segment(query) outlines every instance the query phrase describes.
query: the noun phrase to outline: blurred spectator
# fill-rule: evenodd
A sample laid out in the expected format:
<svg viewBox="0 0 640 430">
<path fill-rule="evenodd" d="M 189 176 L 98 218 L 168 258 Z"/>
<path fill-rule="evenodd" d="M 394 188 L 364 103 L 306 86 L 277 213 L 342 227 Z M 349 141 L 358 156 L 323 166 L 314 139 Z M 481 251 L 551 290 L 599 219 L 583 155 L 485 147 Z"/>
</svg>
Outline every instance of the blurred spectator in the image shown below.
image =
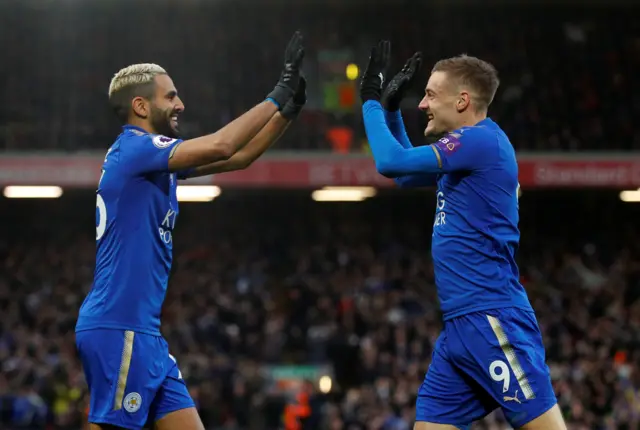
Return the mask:
<svg viewBox="0 0 640 430">
<path fill-rule="evenodd" d="M 175 266 L 163 312 L 163 331 L 208 429 L 280 429 L 284 411 L 298 411 L 305 429 L 410 429 L 413 421 L 415 396 L 424 376 L 441 323 L 436 299 L 429 253 L 431 203 L 426 203 L 423 192 L 378 197 L 362 204 L 318 204 L 296 193 L 230 194 L 210 205 L 183 205 L 176 235 Z M 523 281 L 537 313 L 547 346 L 548 361 L 559 401 L 572 429 L 636 429 L 640 422 L 640 258 L 636 207 L 621 206 L 609 193 L 525 193 L 521 203 L 523 239 L 519 254 Z M 5 221 L 1 225 L 0 301 L 0 428 L 80 428 L 88 400 L 79 362 L 75 354 L 73 329 L 80 304 L 91 283 L 94 258 L 91 211 L 77 211 L 92 206 L 90 194 L 83 194 L 52 202 L 0 202 Z M 304 398 L 282 397 L 270 382 L 265 365 L 327 364 L 333 368 L 334 382 L 331 392 L 323 394 L 313 381 L 304 385 Z M 475 428 L 495 430 L 508 428 L 498 412 Z M 571 207 L 577 218 L 551 210 L 561 203 Z"/>
<path fill-rule="evenodd" d="M 295 28 L 303 29 L 308 45 L 305 68 L 310 77 L 310 101 L 301 118 L 277 145 L 277 149 L 331 150 L 330 128 L 342 125 L 353 130 L 353 142 L 363 138 L 358 99 L 352 112 L 344 112 L 337 125 L 322 104 L 327 95 L 319 83 L 326 79 L 319 67 L 319 54 L 325 50 L 350 49 L 353 62 L 364 66 L 372 43 L 383 36 L 393 39 L 394 71 L 417 49 L 425 52 L 424 82 L 431 66 L 437 59 L 466 52 L 494 62 L 503 80 L 491 115 L 501 123 L 518 149 L 533 151 L 620 150 L 640 149 L 640 132 L 633 122 L 640 114 L 640 92 L 635 78 L 640 70 L 640 34 L 636 25 L 635 9 L 603 5 L 584 8 L 561 6 L 491 6 L 433 5 L 423 2 L 395 0 L 391 9 L 383 2 L 368 3 L 365 9 L 357 2 L 313 2 L 173 2 L 147 1 L 47 2 L 29 0 L 1 3 L 4 68 L 0 68 L 4 96 L 0 111 L 0 146 L 8 150 L 45 149 L 69 150 L 106 149 L 120 129 L 107 107 L 106 91 L 112 74 L 130 63 L 155 62 L 164 66 L 175 80 L 188 109 L 180 122 L 186 136 L 212 132 L 260 101 L 276 82 L 286 42 Z M 416 108 L 423 89 L 421 82 L 403 107 L 409 135 L 419 143 L 426 118 Z M 351 145 L 352 151 L 362 151 L 360 145 Z"/>
</svg>

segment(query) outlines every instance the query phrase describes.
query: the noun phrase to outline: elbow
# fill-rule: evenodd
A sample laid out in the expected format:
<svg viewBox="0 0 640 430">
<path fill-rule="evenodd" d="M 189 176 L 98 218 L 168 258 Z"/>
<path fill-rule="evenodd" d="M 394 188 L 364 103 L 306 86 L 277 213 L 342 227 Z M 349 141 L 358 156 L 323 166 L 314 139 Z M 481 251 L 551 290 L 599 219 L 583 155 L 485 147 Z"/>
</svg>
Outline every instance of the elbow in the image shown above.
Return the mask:
<svg viewBox="0 0 640 430">
<path fill-rule="evenodd" d="M 228 142 L 218 141 L 213 146 L 213 150 L 211 154 L 211 158 L 210 162 L 223 161 L 229 160 L 235 153 L 236 151 L 235 147 L 232 143 Z"/>
<path fill-rule="evenodd" d="M 241 169 L 245 169 L 251 166 L 255 160 L 256 159 L 252 159 L 250 160 L 242 160 L 240 164 L 241 168 Z"/>
<path fill-rule="evenodd" d="M 392 163 L 391 163 L 387 160 L 378 160 L 380 161 L 376 161 L 376 169 L 380 175 L 384 176 L 388 178 L 392 178 L 395 176 L 394 173 L 394 167 Z"/>
<path fill-rule="evenodd" d="M 243 170 L 247 168 L 252 164 L 254 160 L 247 157 L 243 157 L 241 153 L 237 153 L 233 159 L 234 163 L 233 164 L 234 170 Z"/>
</svg>

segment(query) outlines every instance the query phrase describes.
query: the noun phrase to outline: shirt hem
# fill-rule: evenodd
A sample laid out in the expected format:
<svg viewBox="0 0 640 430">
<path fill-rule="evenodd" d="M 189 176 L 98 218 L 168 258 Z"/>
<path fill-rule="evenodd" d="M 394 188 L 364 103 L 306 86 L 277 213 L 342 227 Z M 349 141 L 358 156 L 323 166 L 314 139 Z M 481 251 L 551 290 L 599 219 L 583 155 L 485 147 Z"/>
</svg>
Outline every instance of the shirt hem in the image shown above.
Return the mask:
<svg viewBox="0 0 640 430">
<path fill-rule="evenodd" d="M 471 307 L 460 310 L 453 311 L 449 312 L 443 314 L 443 320 L 446 321 L 450 320 L 454 318 L 476 312 L 485 311 L 495 309 L 511 308 L 515 308 L 527 311 L 534 312 L 534 311 L 530 303 L 525 304 L 521 303 L 505 302 L 507 303 L 493 303 L 487 304 L 480 306 Z"/>
<path fill-rule="evenodd" d="M 146 334 L 154 336 L 161 336 L 161 333 L 159 329 L 150 329 L 132 325 L 102 323 L 100 324 L 80 325 L 76 326 L 75 331 L 76 333 L 84 331 L 105 329 L 112 330 L 117 330 L 132 331 L 137 333 Z"/>
</svg>

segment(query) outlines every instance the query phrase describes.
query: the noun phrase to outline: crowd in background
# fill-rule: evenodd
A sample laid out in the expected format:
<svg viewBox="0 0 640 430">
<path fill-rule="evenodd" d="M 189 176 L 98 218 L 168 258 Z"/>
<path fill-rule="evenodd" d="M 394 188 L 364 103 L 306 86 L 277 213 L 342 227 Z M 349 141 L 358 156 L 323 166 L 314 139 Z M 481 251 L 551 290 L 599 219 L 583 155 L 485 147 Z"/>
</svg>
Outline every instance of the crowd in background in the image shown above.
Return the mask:
<svg viewBox="0 0 640 430">
<path fill-rule="evenodd" d="M 180 120 L 186 136 L 214 131 L 258 102 L 271 90 L 281 69 L 284 48 L 295 28 L 305 32 L 307 51 L 305 69 L 311 83 L 309 106 L 278 145 L 278 149 L 332 150 L 331 128 L 344 127 L 352 132 L 350 150 L 362 151 L 364 138 L 357 98 L 352 108 L 339 114 L 323 107 L 323 75 L 318 57 L 326 50 L 350 49 L 351 61 L 364 67 L 371 44 L 383 37 L 392 39 L 394 70 L 417 49 L 425 52 L 424 76 L 402 108 L 410 135 L 419 144 L 426 117 L 416 109 L 431 65 L 439 59 L 467 52 L 495 63 L 503 82 L 490 113 L 507 131 L 518 150 L 624 150 L 640 148 L 640 133 L 633 123 L 640 114 L 640 94 L 636 77 L 640 69 L 640 36 L 634 11 L 622 8 L 545 6 L 434 5 L 408 0 L 362 4 L 346 2 L 241 2 L 125 2 L 120 0 L 99 2 L 3 2 L 0 7 L 3 60 L 0 72 L 3 102 L 0 106 L 0 147 L 16 151 L 32 148 L 69 151 L 107 148 L 118 133 L 118 125 L 107 105 L 107 88 L 112 75 L 121 68 L 132 63 L 155 62 L 165 67 L 173 78 L 188 109 Z"/>
<path fill-rule="evenodd" d="M 212 204 L 183 205 L 174 235 L 176 250 L 174 268 L 163 312 L 163 332 L 208 429 L 281 429 L 285 399 L 273 394 L 261 369 L 272 364 L 322 364 L 332 367 L 334 384 L 330 393 L 320 393 L 315 382 L 308 385 L 311 411 L 304 421 L 304 429 L 356 429 L 403 430 L 413 428 L 415 394 L 423 379 L 441 323 L 429 254 L 433 194 L 427 191 L 378 197 L 360 204 L 319 204 L 298 193 L 228 193 Z M 610 194 L 593 192 L 525 193 L 521 200 L 522 243 L 519 255 L 522 279 L 539 319 L 556 393 L 571 430 L 638 429 L 640 422 L 640 248 L 638 244 L 638 208 L 620 205 Z M 0 235 L 0 428 L 81 428 L 86 406 L 86 387 L 75 350 L 74 326 L 80 304 L 91 285 L 94 261 L 92 196 L 88 193 L 52 202 L 0 202 L 3 218 Z M 476 429 L 500 430 L 508 428 L 498 412 L 477 425 Z M 569 205 L 571 210 L 547 210 Z"/>
<path fill-rule="evenodd" d="M 424 76 L 402 106 L 408 133 L 419 144 L 426 117 L 416 109 L 432 63 L 465 52 L 493 62 L 503 81 L 490 115 L 502 125 L 519 151 L 640 150 L 640 130 L 633 125 L 640 112 L 640 92 L 635 78 L 640 70 L 640 32 L 633 10 L 552 6 L 433 6 L 410 0 L 366 4 L 281 2 L 175 2 L 143 1 L 51 2 L 26 0 L 0 2 L 3 60 L 0 64 L 0 149 L 12 151 L 42 150 L 71 151 L 106 149 L 119 130 L 107 103 L 107 87 L 114 72 L 131 63 L 154 62 L 167 68 L 188 107 L 180 122 L 187 137 L 214 131 L 261 100 L 277 81 L 286 44 L 293 31 L 301 28 L 306 38 L 305 72 L 310 80 L 308 107 L 277 145 L 277 149 L 335 150 L 330 131 L 340 126 L 353 132 L 351 152 L 366 149 L 358 103 L 338 113 L 324 106 L 326 72 L 319 59 L 329 51 L 349 50 L 349 60 L 364 67 L 370 46 L 381 37 L 392 39 L 394 70 L 417 49 L 425 52 Z M 288 397 L 275 393 L 263 369 L 272 364 L 321 364 L 332 368 L 333 387 L 327 394 L 318 390 L 317 381 L 307 381 L 310 411 L 304 420 L 304 429 L 354 429 L 409 430 L 413 424 L 415 395 L 426 371 L 441 325 L 429 252 L 433 198 L 429 192 L 380 197 L 360 204 L 319 205 L 295 193 L 226 193 L 211 205 L 184 205 L 175 234 L 176 256 L 163 316 L 163 330 L 207 429 L 279 429 Z M 526 193 L 521 202 L 523 241 L 518 253 L 523 280 L 540 321 L 556 393 L 571 430 L 630 430 L 640 428 L 640 255 L 637 208 L 621 206 L 606 193 Z M 92 196 L 83 193 L 53 202 L 0 202 L 0 428 L 79 429 L 86 420 L 87 390 L 75 348 L 74 328 L 78 309 L 91 284 L 95 254 Z M 477 429 L 498 430 L 508 428 L 499 412 L 478 423 Z"/>
</svg>

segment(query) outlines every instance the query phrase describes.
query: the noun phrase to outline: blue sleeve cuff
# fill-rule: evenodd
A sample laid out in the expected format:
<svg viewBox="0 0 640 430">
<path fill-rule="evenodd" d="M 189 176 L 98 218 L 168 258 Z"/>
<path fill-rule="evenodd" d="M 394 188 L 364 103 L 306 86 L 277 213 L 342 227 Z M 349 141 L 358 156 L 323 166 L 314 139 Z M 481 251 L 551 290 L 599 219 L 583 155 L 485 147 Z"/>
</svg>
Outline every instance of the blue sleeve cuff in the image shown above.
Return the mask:
<svg viewBox="0 0 640 430">
<path fill-rule="evenodd" d="M 401 112 L 399 109 L 396 111 L 391 111 L 385 110 L 385 114 L 386 118 L 388 121 L 397 122 L 402 122 L 402 117 Z"/>
<path fill-rule="evenodd" d="M 383 111 L 384 110 L 380 102 L 375 100 L 369 100 L 364 103 L 362 108 L 364 114 L 373 109 L 378 109 Z"/>
<path fill-rule="evenodd" d="M 280 107 L 279 103 L 277 103 L 273 98 L 269 97 L 270 98 L 266 98 L 265 101 L 268 101 L 274 104 L 278 109 L 279 111 L 281 107 Z"/>
</svg>

